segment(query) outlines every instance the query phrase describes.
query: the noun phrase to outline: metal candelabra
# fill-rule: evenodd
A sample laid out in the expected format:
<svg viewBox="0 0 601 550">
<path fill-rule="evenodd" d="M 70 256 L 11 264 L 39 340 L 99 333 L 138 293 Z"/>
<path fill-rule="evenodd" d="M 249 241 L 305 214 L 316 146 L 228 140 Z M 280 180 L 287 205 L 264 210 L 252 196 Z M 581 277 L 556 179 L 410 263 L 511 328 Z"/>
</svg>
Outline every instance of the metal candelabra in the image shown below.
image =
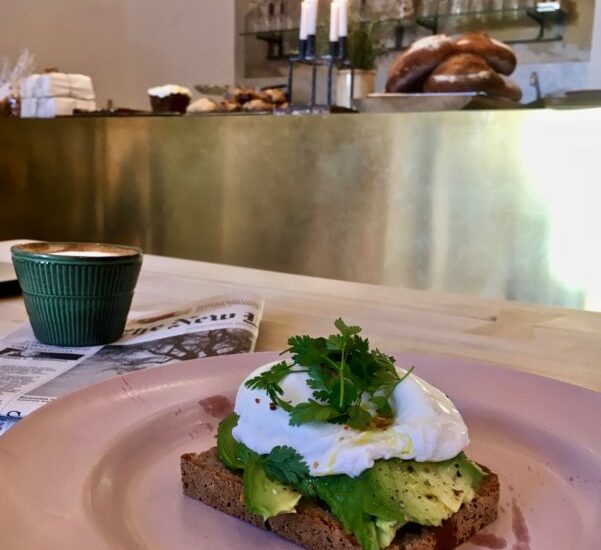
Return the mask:
<svg viewBox="0 0 601 550">
<path fill-rule="evenodd" d="M 327 66 L 327 107 L 330 108 L 332 104 L 333 72 L 335 68 L 343 68 L 351 70 L 351 76 L 350 97 L 349 105 L 352 105 L 354 90 L 354 68 L 347 55 L 347 41 L 346 37 L 340 37 L 338 41 L 329 43 L 329 51 L 327 55 L 317 55 L 316 50 L 316 35 L 309 35 L 306 40 L 300 40 L 298 56 L 289 57 L 288 91 L 289 101 L 291 106 L 293 101 L 293 89 L 294 69 L 297 64 L 312 66 L 311 94 L 310 105 L 311 109 L 315 108 L 316 104 L 317 86 L 317 70 L 319 66 Z"/>
</svg>

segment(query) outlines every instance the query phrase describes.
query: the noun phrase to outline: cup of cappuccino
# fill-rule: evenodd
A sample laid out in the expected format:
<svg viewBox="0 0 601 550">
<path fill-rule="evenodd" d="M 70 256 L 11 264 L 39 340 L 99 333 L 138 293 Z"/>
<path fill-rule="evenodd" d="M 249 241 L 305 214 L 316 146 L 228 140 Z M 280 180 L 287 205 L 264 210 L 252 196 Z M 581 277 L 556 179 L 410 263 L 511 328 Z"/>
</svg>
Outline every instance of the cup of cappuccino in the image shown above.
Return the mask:
<svg viewBox="0 0 601 550">
<path fill-rule="evenodd" d="M 123 332 L 143 259 L 142 251 L 134 247 L 117 245 L 86 243 L 58 243 L 37 242 L 12 246 L 11 250 L 13 262 L 31 324 L 36 338 L 44 344 L 73 347 L 102 345 L 118 340 Z"/>
</svg>

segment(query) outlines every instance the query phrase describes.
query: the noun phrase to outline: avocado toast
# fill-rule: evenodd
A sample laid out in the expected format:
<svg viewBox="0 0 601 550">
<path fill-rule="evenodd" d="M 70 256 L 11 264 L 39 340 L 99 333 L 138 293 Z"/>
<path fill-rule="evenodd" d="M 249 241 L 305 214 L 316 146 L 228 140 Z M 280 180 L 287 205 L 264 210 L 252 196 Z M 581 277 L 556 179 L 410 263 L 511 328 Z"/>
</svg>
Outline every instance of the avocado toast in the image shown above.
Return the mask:
<svg viewBox="0 0 601 550">
<path fill-rule="evenodd" d="M 498 476 L 469 460 L 462 451 L 469 441 L 463 419 L 445 395 L 408 371 L 397 368 L 393 358 L 371 349 L 367 340 L 359 337 L 360 327 L 347 326 L 340 318 L 335 324 L 339 332 L 327 338 L 293 337 L 289 340 L 291 360 L 263 366 L 248 377 L 239 390 L 234 412 L 219 425 L 217 448 L 201 454 L 185 454 L 181 460 L 184 493 L 226 513 L 276 533 L 309 549 L 439 549 L 454 548 L 496 518 L 499 495 Z"/>
</svg>

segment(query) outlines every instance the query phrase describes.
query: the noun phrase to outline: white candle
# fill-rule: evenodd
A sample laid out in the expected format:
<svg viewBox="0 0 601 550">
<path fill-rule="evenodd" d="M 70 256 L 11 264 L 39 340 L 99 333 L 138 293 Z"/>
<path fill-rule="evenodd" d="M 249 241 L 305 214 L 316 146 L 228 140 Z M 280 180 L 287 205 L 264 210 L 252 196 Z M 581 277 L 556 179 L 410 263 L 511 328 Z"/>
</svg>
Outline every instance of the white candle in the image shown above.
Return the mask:
<svg viewBox="0 0 601 550">
<path fill-rule="evenodd" d="M 308 16 L 307 35 L 316 35 L 316 30 L 318 14 L 318 0 L 306 0 L 309 6 L 308 9 Z"/>
<path fill-rule="evenodd" d="M 330 42 L 338 42 L 338 19 L 339 7 L 337 1 L 332 1 L 330 9 Z"/>
<path fill-rule="evenodd" d="M 348 33 L 348 0 L 338 0 L 338 33 L 339 37 L 347 37 Z"/>
<path fill-rule="evenodd" d="M 300 40 L 306 40 L 308 32 L 308 24 L 309 6 L 307 1 L 303 1 L 301 4 L 301 10 L 300 31 L 299 36 Z"/>
</svg>

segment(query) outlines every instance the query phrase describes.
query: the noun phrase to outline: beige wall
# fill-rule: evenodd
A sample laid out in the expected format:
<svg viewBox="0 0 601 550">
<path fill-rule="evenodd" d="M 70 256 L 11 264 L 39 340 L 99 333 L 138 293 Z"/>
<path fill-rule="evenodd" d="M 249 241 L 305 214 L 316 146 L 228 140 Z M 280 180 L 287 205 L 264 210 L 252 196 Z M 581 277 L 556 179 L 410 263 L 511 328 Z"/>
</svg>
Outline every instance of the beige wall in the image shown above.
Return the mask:
<svg viewBox="0 0 601 550">
<path fill-rule="evenodd" d="M 103 103 L 110 97 L 120 106 L 147 108 L 146 90 L 149 86 L 171 82 L 191 87 L 195 84 L 223 84 L 233 82 L 234 75 L 234 0 L 53 0 L 5 0 L 0 21 L 0 55 L 9 55 L 13 60 L 21 48 L 29 48 L 36 56 L 38 70 L 50 66 L 58 66 L 62 71 L 87 73 L 93 77 L 98 98 Z"/>
</svg>

